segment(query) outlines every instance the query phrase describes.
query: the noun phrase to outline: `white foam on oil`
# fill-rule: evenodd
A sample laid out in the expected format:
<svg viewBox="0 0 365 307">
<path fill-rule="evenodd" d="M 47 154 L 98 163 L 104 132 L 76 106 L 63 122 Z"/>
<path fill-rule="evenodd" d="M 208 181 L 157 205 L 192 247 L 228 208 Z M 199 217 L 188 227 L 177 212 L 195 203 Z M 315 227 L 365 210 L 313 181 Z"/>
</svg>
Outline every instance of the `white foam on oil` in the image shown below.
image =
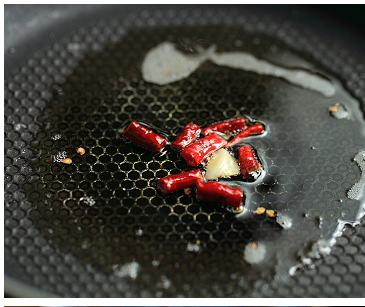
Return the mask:
<svg viewBox="0 0 365 307">
<path fill-rule="evenodd" d="M 138 275 L 139 269 L 139 263 L 135 261 L 132 261 L 132 262 L 124 264 L 125 265 L 113 265 L 113 270 L 115 275 L 122 278 L 127 277 L 129 277 L 133 279 L 136 279 Z"/>
<path fill-rule="evenodd" d="M 199 244 L 195 244 L 190 242 L 189 241 L 186 247 L 186 250 L 190 252 L 194 252 L 197 253 L 201 250 L 201 246 Z"/>
<path fill-rule="evenodd" d="M 293 222 L 292 218 L 284 214 L 279 212 L 276 217 L 276 219 L 277 223 L 281 225 L 284 229 L 287 229 L 292 227 Z"/>
<path fill-rule="evenodd" d="M 173 44 L 169 42 L 164 42 L 148 52 L 142 64 L 142 71 L 144 80 L 155 84 L 164 85 L 186 78 L 198 68 L 208 57 L 210 53 L 214 52 L 215 47 L 213 46 L 201 54 L 195 55 L 187 55 L 177 50 Z"/>
<path fill-rule="evenodd" d="M 167 42 L 163 42 L 148 52 L 142 63 L 142 73 L 145 81 L 161 85 L 165 85 L 186 78 L 198 68 L 205 60 L 210 60 L 217 65 L 254 72 L 259 74 L 272 76 L 282 78 L 293 84 L 318 92 L 325 96 L 329 97 L 335 94 L 335 85 L 330 81 L 306 70 L 300 69 L 292 69 L 281 67 L 258 58 L 246 52 L 231 52 L 215 53 L 216 47 L 213 45 L 205 51 L 200 49 L 198 55 L 186 55 L 175 48 L 174 44 Z"/>
<path fill-rule="evenodd" d="M 171 284 L 172 284 L 170 280 L 164 275 L 162 275 L 161 278 L 162 279 L 158 282 L 157 282 L 156 286 L 159 288 L 167 289 L 170 288 Z"/>
<path fill-rule="evenodd" d="M 347 197 L 351 199 L 360 200 L 362 197 L 364 193 L 365 187 L 365 150 L 363 150 L 358 153 L 354 158 L 354 160 L 358 165 L 360 167 L 361 173 L 360 179 L 351 187 L 347 194 Z"/>
<path fill-rule="evenodd" d="M 67 158 L 67 152 L 65 151 L 60 151 L 57 155 L 53 156 L 52 155 L 52 160 L 55 162 L 61 162 L 61 160 Z"/>
<path fill-rule="evenodd" d="M 245 246 L 244 255 L 244 260 L 249 263 L 252 264 L 256 264 L 261 262 L 265 259 L 266 251 L 266 246 L 262 243 L 250 243 Z"/>
<path fill-rule="evenodd" d="M 313 243 L 309 251 L 305 254 L 299 253 L 301 259 L 301 263 L 292 266 L 289 270 L 289 273 L 292 277 L 296 272 L 297 270 L 303 267 L 303 265 L 307 265 L 309 269 L 315 269 L 314 260 L 330 255 L 331 251 L 333 247 L 336 243 L 336 238 L 341 236 L 346 225 L 353 227 L 360 224 L 360 220 L 357 219 L 356 221 L 350 221 L 338 220 L 338 224 L 335 231 L 333 233 L 331 238 L 327 239 L 320 239 Z"/>
<path fill-rule="evenodd" d="M 52 136 L 51 137 L 52 140 L 57 140 L 61 139 L 61 134 L 57 134 Z"/>
<path fill-rule="evenodd" d="M 243 52 L 225 52 L 227 53 L 214 54 L 210 59 L 217 65 L 250 71 L 264 75 L 268 75 L 282 78 L 293 84 L 300 86 L 307 89 L 316 91 L 328 97 L 335 95 L 335 86 L 329 81 L 319 76 L 304 70 L 298 69 L 290 69 L 281 67 L 270 63 L 264 60 L 259 59 L 249 53 Z"/>
<path fill-rule="evenodd" d="M 85 196 L 80 198 L 80 202 L 89 206 L 91 206 L 95 205 L 96 201 L 94 200 L 92 196 Z"/>
<path fill-rule="evenodd" d="M 338 103 L 334 105 L 338 108 L 336 111 L 330 111 L 331 115 L 336 118 L 339 119 L 349 119 L 350 114 L 349 113 L 347 109 L 341 104 Z"/>
<path fill-rule="evenodd" d="M 140 226 L 139 228 L 135 230 L 135 234 L 138 236 L 142 236 L 143 234 L 143 230 Z"/>
</svg>

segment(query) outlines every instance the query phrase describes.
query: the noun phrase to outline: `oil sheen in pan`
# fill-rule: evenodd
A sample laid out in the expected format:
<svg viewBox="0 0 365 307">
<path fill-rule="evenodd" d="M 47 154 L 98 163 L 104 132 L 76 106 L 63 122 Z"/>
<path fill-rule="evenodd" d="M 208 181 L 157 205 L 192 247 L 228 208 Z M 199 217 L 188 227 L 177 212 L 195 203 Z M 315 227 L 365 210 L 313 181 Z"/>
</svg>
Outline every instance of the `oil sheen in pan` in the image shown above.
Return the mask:
<svg viewBox="0 0 365 307">
<path fill-rule="evenodd" d="M 142 29 L 132 31 L 119 44 L 108 46 L 102 53 L 89 53 L 62 87 L 62 95 L 55 93 L 48 116 L 51 127 L 38 144 L 45 151 L 40 161 L 52 164 L 52 178 L 47 179 L 48 174 L 40 174 L 43 180 L 49 180 L 47 205 L 39 205 L 30 213 L 53 242 L 65 251 L 75 253 L 84 261 L 93 265 L 96 269 L 113 274 L 120 278 L 131 278 L 139 289 L 145 288 L 145 279 L 158 288 L 162 280 L 168 281 L 162 291 L 172 294 L 176 288 L 188 289 L 190 284 L 200 284 L 203 289 L 205 280 L 212 284 L 243 287 L 248 291 L 253 291 L 251 285 L 258 280 L 269 282 L 286 278 L 303 264 L 311 264 L 311 259 L 328 253 L 344 223 L 356 224 L 362 216 L 363 198 L 350 199 L 346 193 L 360 178 L 359 166 L 352 160 L 365 146 L 363 118 L 358 104 L 330 74 L 321 69 L 305 55 L 294 54 L 279 42 L 266 37 L 248 34 L 236 28 L 200 28 L 152 30 Z M 265 137 L 247 140 L 257 151 L 265 166 L 265 175 L 256 183 L 239 183 L 246 194 L 247 211 L 236 216 L 217 206 L 197 203 L 192 197 L 180 192 L 165 196 L 155 189 L 155 179 L 185 170 L 186 164 L 171 150 L 162 156 L 151 154 L 140 148 L 123 142 L 116 131 L 132 120 L 144 121 L 171 134 L 190 121 L 202 125 L 245 115 L 269 124 L 269 132 Z M 281 72 L 294 68 L 309 72 L 319 72 L 327 77 L 320 76 L 333 92 L 321 92 L 288 82 L 287 78 L 258 73 L 230 65 L 229 56 L 223 66 L 206 59 L 193 66 L 184 77 L 171 83 L 160 85 L 144 81 L 141 69 L 148 52 L 166 41 L 170 44 L 166 51 L 177 50 L 192 57 L 199 57 L 203 49 L 222 54 L 233 52 L 244 52 L 280 68 Z M 340 120 L 330 115 L 328 108 L 338 102 L 348 110 L 350 116 Z M 73 159 L 73 164 L 67 166 L 48 158 L 66 151 Z M 258 207 L 276 210 L 276 218 L 251 213 Z M 53 135 L 61 135 L 49 147 L 43 146 Z M 289 63 L 280 62 L 282 53 L 291 54 Z M 75 153 L 78 146 L 86 148 L 86 154 L 81 157 Z"/>
</svg>

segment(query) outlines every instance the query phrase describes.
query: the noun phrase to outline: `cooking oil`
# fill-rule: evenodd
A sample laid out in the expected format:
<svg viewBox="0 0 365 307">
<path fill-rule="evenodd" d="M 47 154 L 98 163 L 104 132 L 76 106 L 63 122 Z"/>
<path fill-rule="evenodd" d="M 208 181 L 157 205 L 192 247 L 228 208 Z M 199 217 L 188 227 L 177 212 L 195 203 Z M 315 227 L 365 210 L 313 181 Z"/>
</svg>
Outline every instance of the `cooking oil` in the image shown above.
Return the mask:
<svg viewBox="0 0 365 307">
<path fill-rule="evenodd" d="M 37 200 L 30 216 L 63 252 L 71 252 L 100 271 L 112 273 L 119 278 L 128 278 L 139 287 L 168 280 L 169 287 L 209 283 L 243 285 L 248 293 L 257 284 L 280 282 L 304 267 L 310 268 L 316 258 L 328 255 L 345 224 L 358 224 L 364 213 L 363 154 L 365 147 L 365 125 L 359 102 L 343 86 L 347 81 L 333 76 L 330 70 L 317 63 L 310 55 L 291 50 L 280 41 L 255 33 L 246 33 L 242 29 L 226 27 L 181 28 L 132 30 L 118 43 L 106 47 L 104 51 L 89 53 L 64 83 L 55 89 L 44 119 L 46 129 L 38 134 L 34 147 L 43 151 L 33 163 L 40 171 L 34 182 L 43 182 L 43 190 L 33 191 L 50 197 Z M 239 186 L 245 192 L 246 200 L 244 211 L 237 216 L 216 205 L 198 203 L 192 195 L 179 191 L 165 196 L 153 185 L 157 179 L 186 170 L 187 166 L 177 153 L 169 150 L 162 155 L 156 155 L 124 141 L 118 132 L 132 120 L 144 122 L 170 136 L 191 121 L 203 127 L 212 123 L 247 115 L 266 124 L 267 135 L 247 139 L 247 144 L 254 148 L 263 166 L 263 172 L 255 181 L 219 180 L 223 183 Z M 346 117 L 332 117 L 328 107 L 341 105 L 347 113 Z M 72 158 L 70 166 L 59 163 L 60 154 Z M 87 150 L 83 156 L 77 154 L 76 149 L 81 146 Z M 258 207 L 266 209 L 263 214 L 255 213 Z M 84 199 L 93 201 L 88 205 L 82 204 Z"/>
</svg>

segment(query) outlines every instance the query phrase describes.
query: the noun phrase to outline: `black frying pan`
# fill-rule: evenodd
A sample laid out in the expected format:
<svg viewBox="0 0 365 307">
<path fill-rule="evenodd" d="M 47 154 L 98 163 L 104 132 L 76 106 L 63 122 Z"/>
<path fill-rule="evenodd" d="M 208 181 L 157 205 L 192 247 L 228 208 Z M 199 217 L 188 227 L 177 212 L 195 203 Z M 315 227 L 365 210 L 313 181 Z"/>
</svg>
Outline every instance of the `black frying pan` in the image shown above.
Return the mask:
<svg viewBox="0 0 365 307">
<path fill-rule="evenodd" d="M 312 237 L 318 239 L 324 229 L 333 230 L 333 216 L 340 213 L 341 204 L 333 201 L 341 198 L 354 212 L 357 202 L 346 201 L 346 191 L 360 176 L 358 168 L 350 159 L 365 145 L 355 126 L 350 126 L 348 134 L 336 134 L 345 145 L 336 147 L 320 133 L 331 127 L 325 104 L 323 114 L 314 109 L 308 117 L 309 137 L 316 146 L 298 141 L 295 112 L 284 113 L 295 97 L 298 108 L 313 100 L 327 102 L 324 98 L 291 86 L 281 80 L 248 72 L 227 70 L 206 62 L 187 79 L 162 87 L 141 81 L 140 65 L 146 52 L 164 40 L 171 40 L 183 52 L 188 53 L 195 42 L 203 48 L 217 43 L 219 52 L 243 49 L 265 59 L 270 49 L 286 51 L 270 61 L 289 67 L 308 68 L 305 63 L 313 64 L 319 72 L 325 71 L 342 83 L 346 90 L 364 111 L 364 45 L 360 32 L 316 12 L 316 8 L 280 6 L 5 6 L 5 290 L 8 295 L 21 296 L 108 297 L 248 297 L 252 296 L 309 297 L 356 297 L 364 295 L 364 224 L 346 228 L 329 255 L 303 267 L 292 276 L 275 272 L 278 263 L 287 261 L 287 256 L 272 257 L 258 267 L 249 265 L 243 257 L 246 246 L 255 240 L 281 244 L 289 251 L 296 239 L 304 241 L 301 252 L 294 250 L 289 259 L 299 258 L 313 247 Z M 169 197 L 156 191 L 155 179 L 183 170 L 186 166 L 172 150 L 165 156 L 155 156 L 122 140 L 118 131 L 133 119 L 146 121 L 172 135 L 190 120 L 202 125 L 243 114 L 271 122 L 280 119 L 286 123 L 283 133 L 277 133 L 280 127 L 273 125 L 272 138 L 254 143 L 266 158 L 267 176 L 252 194 L 250 207 L 265 206 L 284 212 L 294 207 L 298 223 L 311 225 L 303 235 L 287 239 L 282 227 L 272 219 L 259 217 L 237 221 L 236 217 L 218 206 L 196 203 L 192 197 L 179 192 Z M 64 152 L 74 159 L 70 166 L 57 162 L 57 155 Z M 283 187 L 291 190 L 285 203 L 274 197 Z M 86 154 L 81 157 L 74 152 L 78 146 L 86 147 Z M 332 162 L 344 176 L 337 180 L 338 172 L 330 167 Z M 328 167 L 318 174 L 314 169 L 324 165 Z M 338 185 L 323 184 L 338 180 Z M 309 109 L 300 110 L 305 117 Z"/>
</svg>

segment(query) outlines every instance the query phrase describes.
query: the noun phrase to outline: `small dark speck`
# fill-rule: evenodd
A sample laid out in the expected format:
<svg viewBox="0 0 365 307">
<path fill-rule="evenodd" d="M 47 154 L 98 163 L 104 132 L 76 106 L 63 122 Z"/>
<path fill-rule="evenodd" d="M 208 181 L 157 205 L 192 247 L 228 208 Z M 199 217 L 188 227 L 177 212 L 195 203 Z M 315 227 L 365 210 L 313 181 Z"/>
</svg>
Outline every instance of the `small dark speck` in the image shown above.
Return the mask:
<svg viewBox="0 0 365 307">
<path fill-rule="evenodd" d="M 314 150 L 317 148 L 313 146 L 310 148 Z"/>
</svg>

